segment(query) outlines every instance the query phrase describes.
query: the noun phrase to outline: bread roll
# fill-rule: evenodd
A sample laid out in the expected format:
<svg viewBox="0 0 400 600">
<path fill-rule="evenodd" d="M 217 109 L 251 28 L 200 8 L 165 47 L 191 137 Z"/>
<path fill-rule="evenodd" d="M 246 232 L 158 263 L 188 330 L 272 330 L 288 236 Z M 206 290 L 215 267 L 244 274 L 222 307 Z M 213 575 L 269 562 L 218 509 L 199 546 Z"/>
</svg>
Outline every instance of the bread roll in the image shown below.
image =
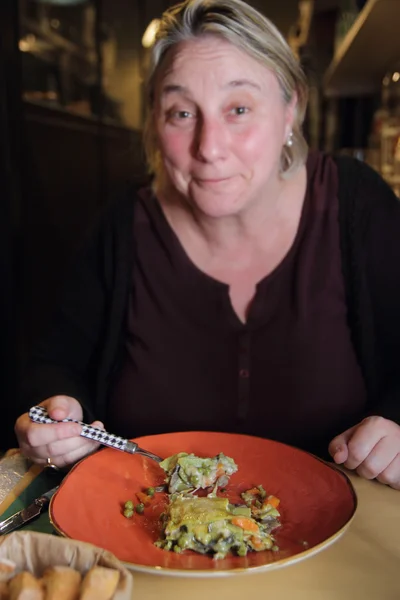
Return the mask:
<svg viewBox="0 0 400 600">
<path fill-rule="evenodd" d="M 45 600 L 78 600 L 81 580 L 81 574 L 73 568 L 66 566 L 56 566 L 48 568 L 44 573 L 42 581 L 45 589 Z"/>
<path fill-rule="evenodd" d="M 93 566 L 87 573 L 84 578 L 82 583 L 80 600 L 111 600 L 115 592 L 118 585 L 120 575 L 118 571 L 114 569 L 98 566 Z"/>
<path fill-rule="evenodd" d="M 1 559 L 0 560 L 0 582 L 2 582 L 7 581 L 13 577 L 16 571 L 16 565 L 13 561 L 3 558 Z"/>
<path fill-rule="evenodd" d="M 9 600 L 9 590 L 7 582 L 0 582 L 0 600 Z"/>
<path fill-rule="evenodd" d="M 8 585 L 9 589 L 9 600 L 44 600 L 44 595 L 43 588 L 39 580 L 38 580 L 30 573 L 26 571 L 23 571 L 14 576 Z"/>
</svg>

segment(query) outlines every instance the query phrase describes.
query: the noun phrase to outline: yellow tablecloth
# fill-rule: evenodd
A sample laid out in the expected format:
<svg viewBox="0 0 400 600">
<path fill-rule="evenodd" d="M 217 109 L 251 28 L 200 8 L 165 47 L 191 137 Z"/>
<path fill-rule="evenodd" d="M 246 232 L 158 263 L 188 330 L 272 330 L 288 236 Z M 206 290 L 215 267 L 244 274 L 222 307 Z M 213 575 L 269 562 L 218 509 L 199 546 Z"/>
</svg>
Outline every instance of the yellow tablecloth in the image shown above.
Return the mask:
<svg viewBox="0 0 400 600">
<path fill-rule="evenodd" d="M 221 600 L 247 600 L 255 598 L 277 600 L 400 600 L 400 492 L 373 481 L 367 481 L 347 472 L 355 488 L 358 498 L 358 506 L 355 517 L 349 528 L 339 540 L 316 555 L 295 564 L 264 573 L 241 574 L 220 578 L 193 579 L 143 574 L 133 571 L 134 585 L 133 600 L 205 600 L 209 598 Z M 21 490 L 35 483 L 38 469 L 32 466 L 0 504 L 0 512 L 16 510 L 23 506 L 16 506 L 22 497 Z M 45 489 L 51 487 L 47 480 Z M 38 492 L 31 490 L 30 494 Z"/>
<path fill-rule="evenodd" d="M 296 564 L 262 574 L 240 575 L 218 579 L 187 579 L 134 573 L 134 600 L 178 600 L 186 598 L 192 600 L 216 599 L 221 600 L 245 600 L 256 598 L 274 600 L 400 600 L 400 491 L 396 491 L 374 481 L 366 481 L 355 475 L 350 476 L 358 496 L 358 510 L 350 527 L 338 541 L 318 554 Z"/>
</svg>

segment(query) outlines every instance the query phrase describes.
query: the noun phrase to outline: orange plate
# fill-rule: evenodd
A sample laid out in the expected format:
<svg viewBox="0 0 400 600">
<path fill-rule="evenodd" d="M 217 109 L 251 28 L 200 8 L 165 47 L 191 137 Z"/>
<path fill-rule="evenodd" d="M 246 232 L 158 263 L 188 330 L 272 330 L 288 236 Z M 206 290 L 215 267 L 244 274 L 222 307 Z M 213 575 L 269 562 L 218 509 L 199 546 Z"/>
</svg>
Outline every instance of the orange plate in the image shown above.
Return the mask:
<svg viewBox="0 0 400 600">
<path fill-rule="evenodd" d="M 153 546 L 160 533 L 159 516 L 165 506 L 166 494 L 157 494 L 142 516 L 136 513 L 131 520 L 123 516 L 123 504 L 130 499 L 136 502 L 135 493 L 163 483 L 164 473 L 156 463 L 139 455 L 134 456 L 110 449 L 104 449 L 80 462 L 65 479 L 50 505 L 50 516 L 55 529 L 67 537 L 88 542 L 109 550 L 134 570 L 178 576 L 213 576 L 228 575 L 245 570 L 265 570 L 287 565 L 312 555 L 329 545 L 341 535 L 349 524 L 356 510 L 356 496 L 349 480 L 344 474 L 313 456 L 289 446 L 274 441 L 242 435 L 211 432 L 186 432 L 143 437 L 135 440 L 140 446 L 164 457 L 183 451 L 201 456 L 213 456 L 221 452 L 235 460 L 239 468 L 224 492 L 232 501 L 237 501 L 238 493 L 261 483 L 268 493 L 280 497 L 281 527 L 275 535 L 280 551 L 251 552 L 245 557 L 228 557 L 220 561 L 189 551 L 179 555 Z"/>
</svg>

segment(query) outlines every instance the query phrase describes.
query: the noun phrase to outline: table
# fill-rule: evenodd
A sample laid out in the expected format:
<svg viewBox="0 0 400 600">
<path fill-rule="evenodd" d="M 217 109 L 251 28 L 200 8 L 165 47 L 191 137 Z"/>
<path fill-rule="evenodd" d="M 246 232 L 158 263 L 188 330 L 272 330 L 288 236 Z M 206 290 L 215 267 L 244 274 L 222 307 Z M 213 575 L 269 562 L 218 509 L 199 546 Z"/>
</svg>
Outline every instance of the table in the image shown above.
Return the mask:
<svg viewBox="0 0 400 600">
<path fill-rule="evenodd" d="M 354 519 L 349 528 L 341 538 L 331 546 L 313 557 L 293 565 L 265 573 L 240 574 L 231 577 L 196 579 L 179 578 L 144 574 L 134 572 L 134 600 L 178 600 L 185 598 L 200 600 L 211 598 L 234 600 L 247 600 L 249 596 L 277 600 L 337 600 L 400 600 L 400 493 L 377 482 L 364 480 L 353 474 L 348 474 L 358 495 L 358 508 Z M 45 514 L 39 521 L 29 527 L 46 531 Z M 17 510 L 16 500 L 7 510 Z M 17 500 L 24 503 L 23 496 L 23 492 Z M 4 505 L 0 503 L 0 513 L 4 512 Z M 50 488 L 47 481 L 41 485 Z M 29 484 L 33 485 L 31 473 Z"/>
</svg>

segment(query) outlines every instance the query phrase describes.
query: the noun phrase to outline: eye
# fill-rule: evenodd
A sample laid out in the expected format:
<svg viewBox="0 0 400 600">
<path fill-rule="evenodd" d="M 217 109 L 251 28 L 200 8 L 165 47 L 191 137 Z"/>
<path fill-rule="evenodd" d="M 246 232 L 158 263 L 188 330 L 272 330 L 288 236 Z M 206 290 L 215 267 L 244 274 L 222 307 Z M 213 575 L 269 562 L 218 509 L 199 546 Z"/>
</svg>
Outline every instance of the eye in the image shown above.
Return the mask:
<svg viewBox="0 0 400 600">
<path fill-rule="evenodd" d="M 176 118 L 181 119 L 186 119 L 191 117 L 192 115 L 189 111 L 181 110 L 183 111 L 178 111 L 175 113 L 176 117 Z"/>
<path fill-rule="evenodd" d="M 243 106 L 238 106 L 233 108 L 232 108 L 230 112 L 234 115 L 236 116 L 240 116 L 248 113 L 249 111 L 249 109 L 247 107 Z"/>
<path fill-rule="evenodd" d="M 170 120 L 181 121 L 189 119 L 194 116 L 193 115 L 190 111 L 184 110 L 176 110 L 174 109 L 168 112 L 168 117 Z"/>
</svg>

